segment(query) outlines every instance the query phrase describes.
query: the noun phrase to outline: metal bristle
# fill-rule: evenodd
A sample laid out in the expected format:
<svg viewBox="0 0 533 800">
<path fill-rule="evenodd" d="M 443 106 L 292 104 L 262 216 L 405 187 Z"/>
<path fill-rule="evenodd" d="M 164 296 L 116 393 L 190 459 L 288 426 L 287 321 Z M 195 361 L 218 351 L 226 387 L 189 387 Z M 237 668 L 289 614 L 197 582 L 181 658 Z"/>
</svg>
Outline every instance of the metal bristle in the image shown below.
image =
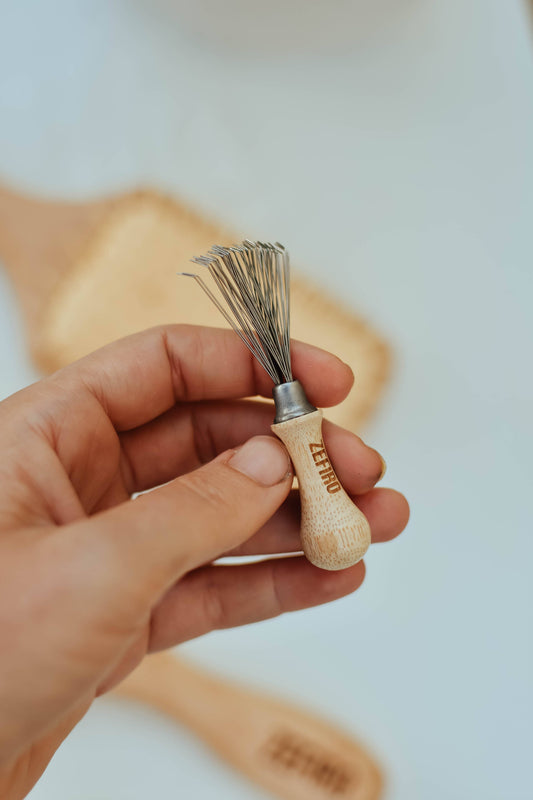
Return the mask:
<svg viewBox="0 0 533 800">
<path fill-rule="evenodd" d="M 207 254 L 191 259 L 195 263 L 207 269 L 215 283 L 220 297 L 213 291 L 199 274 L 183 273 L 194 278 L 263 367 L 276 384 L 293 381 L 290 357 L 289 258 L 287 250 L 279 243 L 266 243 L 244 240 L 241 244 L 230 247 L 215 245 Z"/>
</svg>

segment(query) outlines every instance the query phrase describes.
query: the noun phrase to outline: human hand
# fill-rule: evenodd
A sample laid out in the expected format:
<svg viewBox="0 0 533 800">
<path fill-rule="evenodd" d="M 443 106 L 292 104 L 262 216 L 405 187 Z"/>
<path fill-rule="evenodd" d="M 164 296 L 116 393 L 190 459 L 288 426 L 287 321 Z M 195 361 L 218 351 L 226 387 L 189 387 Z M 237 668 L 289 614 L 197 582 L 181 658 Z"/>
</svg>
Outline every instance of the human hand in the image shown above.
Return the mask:
<svg viewBox="0 0 533 800">
<path fill-rule="evenodd" d="M 243 399 L 255 394 L 271 397 L 271 381 L 233 332 L 184 326 L 153 329 L 118 341 L 0 403 L 0 794 L 10 800 L 23 797 L 39 777 L 57 747 L 88 708 L 95 697 L 119 682 L 148 652 L 166 648 L 214 629 L 237 626 L 336 599 L 358 588 L 364 577 L 363 563 L 339 572 L 320 571 L 301 556 L 237 565 L 212 565 L 221 555 L 269 555 L 299 551 L 298 497 L 291 490 L 292 474 L 286 450 L 270 433 L 273 404 Z M 370 521 L 373 542 L 391 539 L 403 529 L 408 519 L 408 503 L 396 491 L 372 488 L 383 472 L 380 456 L 353 434 L 325 422 L 324 437 L 339 478 Z M 319 406 L 335 405 L 347 395 L 353 380 L 350 369 L 332 355 L 295 341 L 292 353 L 293 366 L 311 401 Z M 132 494 L 157 487 L 132 501 Z"/>
</svg>

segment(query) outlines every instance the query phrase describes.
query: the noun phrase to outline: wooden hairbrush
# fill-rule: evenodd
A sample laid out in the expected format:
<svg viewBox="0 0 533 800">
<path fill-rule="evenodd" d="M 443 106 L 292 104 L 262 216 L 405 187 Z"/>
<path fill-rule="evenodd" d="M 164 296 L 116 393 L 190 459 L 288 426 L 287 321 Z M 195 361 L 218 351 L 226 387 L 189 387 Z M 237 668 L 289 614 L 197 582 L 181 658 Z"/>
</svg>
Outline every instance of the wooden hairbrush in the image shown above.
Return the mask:
<svg viewBox="0 0 533 800">
<path fill-rule="evenodd" d="M 349 736 L 323 720 L 286 702 L 215 677 L 167 653 L 147 656 L 138 668 L 114 690 L 115 694 L 147 703 L 185 724 L 220 756 L 253 781 L 281 798 L 288 800 L 378 800 L 382 792 L 382 778 L 379 768 L 367 752 Z"/>
<path fill-rule="evenodd" d="M 28 197 L 0 186 L 0 257 L 15 286 L 24 315 L 32 358 L 42 371 L 50 372 L 117 338 L 154 325 L 176 322 L 219 326 L 219 315 L 210 302 L 187 281 L 175 281 L 175 272 L 184 269 L 191 254 L 206 251 L 214 240 L 229 244 L 233 238 L 227 232 L 176 201 L 151 190 L 136 191 L 89 203 L 52 202 Z M 332 351 L 355 368 L 356 389 L 345 402 L 327 412 L 331 420 L 357 431 L 377 404 L 389 371 L 389 349 L 380 336 L 366 323 L 331 299 L 300 274 L 293 275 L 291 283 L 291 323 L 293 336 Z"/>
</svg>

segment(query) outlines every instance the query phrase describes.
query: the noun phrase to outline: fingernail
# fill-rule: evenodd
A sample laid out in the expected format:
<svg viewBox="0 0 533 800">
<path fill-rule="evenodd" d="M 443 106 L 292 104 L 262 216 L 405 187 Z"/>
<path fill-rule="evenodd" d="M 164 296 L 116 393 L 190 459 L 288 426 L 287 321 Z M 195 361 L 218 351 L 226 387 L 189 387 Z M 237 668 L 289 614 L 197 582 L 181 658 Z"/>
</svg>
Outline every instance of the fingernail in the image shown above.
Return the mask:
<svg viewBox="0 0 533 800">
<path fill-rule="evenodd" d="M 231 458 L 228 463 L 233 468 L 246 475 L 259 484 L 266 487 L 275 485 L 292 475 L 291 464 L 286 451 L 282 444 L 272 437 L 266 436 L 256 436 L 245 443 Z"/>
<path fill-rule="evenodd" d="M 382 469 L 380 475 L 377 482 L 381 481 L 385 474 L 387 470 L 387 464 L 379 452 L 378 454 L 382 465 Z"/>
</svg>

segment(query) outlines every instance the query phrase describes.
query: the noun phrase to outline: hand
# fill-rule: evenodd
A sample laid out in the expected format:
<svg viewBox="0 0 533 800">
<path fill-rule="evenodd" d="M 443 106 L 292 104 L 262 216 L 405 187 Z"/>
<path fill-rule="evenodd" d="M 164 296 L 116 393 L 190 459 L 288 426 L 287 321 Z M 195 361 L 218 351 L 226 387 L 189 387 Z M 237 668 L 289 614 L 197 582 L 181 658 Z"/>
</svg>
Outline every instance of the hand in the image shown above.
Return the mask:
<svg viewBox="0 0 533 800">
<path fill-rule="evenodd" d="M 255 395 L 271 396 L 270 379 L 231 331 L 175 326 L 150 330 L 114 343 L 3 401 L 0 413 L 0 797 L 23 798 L 40 775 L 57 747 L 99 694 L 116 684 L 150 651 L 162 649 L 215 629 L 245 624 L 335 599 L 352 591 L 363 582 L 364 564 L 336 573 L 320 571 L 300 556 L 230 566 L 212 565 L 222 555 L 269 555 L 299 551 L 297 498 L 291 490 L 292 471 L 284 446 L 269 434 L 274 410 L 271 403 L 242 399 Z M 383 471 L 380 456 L 353 434 L 325 422 L 323 435 L 342 483 L 369 519 L 375 542 L 395 537 L 407 523 L 408 507 L 403 497 L 390 489 L 372 489 Z M 312 402 L 321 407 L 336 404 L 346 396 L 353 381 L 350 369 L 332 355 L 295 341 L 292 363 Z M 131 501 L 132 494 L 159 487 Z"/>
</svg>

